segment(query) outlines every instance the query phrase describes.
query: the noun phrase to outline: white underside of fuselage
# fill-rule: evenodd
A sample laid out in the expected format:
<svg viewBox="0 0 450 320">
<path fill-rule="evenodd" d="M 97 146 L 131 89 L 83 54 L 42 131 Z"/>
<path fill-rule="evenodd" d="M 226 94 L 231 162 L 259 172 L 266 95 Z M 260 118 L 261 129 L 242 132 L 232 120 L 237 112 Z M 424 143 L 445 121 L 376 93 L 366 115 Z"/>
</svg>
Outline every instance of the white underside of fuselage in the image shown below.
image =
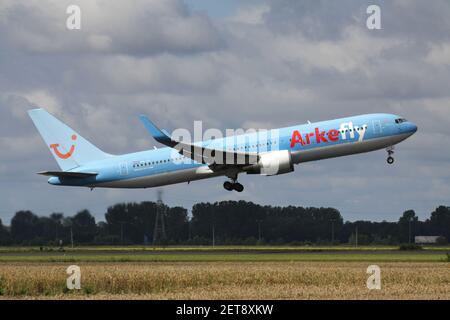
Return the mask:
<svg viewBox="0 0 450 320">
<path fill-rule="evenodd" d="M 206 165 L 204 166 L 173 171 L 152 175 L 135 178 L 113 181 L 94 185 L 89 187 L 123 188 L 149 188 L 180 183 L 193 181 L 208 178 L 224 175 L 224 172 L 214 172 Z"/>
<path fill-rule="evenodd" d="M 373 151 L 389 147 L 394 145 L 408 138 L 411 134 L 407 133 L 393 136 L 384 137 L 361 141 L 352 142 L 329 146 L 320 147 L 292 152 L 293 163 L 298 164 L 304 162 L 312 161 L 342 156 Z M 123 188 L 148 188 L 187 182 L 214 177 L 227 175 L 227 171 L 213 171 L 206 164 L 205 166 L 183 169 L 152 175 L 135 178 L 112 181 L 93 185 L 88 187 Z"/>
</svg>

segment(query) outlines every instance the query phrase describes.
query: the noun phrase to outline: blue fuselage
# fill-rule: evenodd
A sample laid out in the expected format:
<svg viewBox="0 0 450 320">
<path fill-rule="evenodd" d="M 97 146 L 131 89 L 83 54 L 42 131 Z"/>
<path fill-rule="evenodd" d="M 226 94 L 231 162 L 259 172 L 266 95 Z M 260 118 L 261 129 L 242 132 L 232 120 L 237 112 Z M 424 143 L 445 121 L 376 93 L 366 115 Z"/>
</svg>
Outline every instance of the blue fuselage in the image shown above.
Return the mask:
<svg viewBox="0 0 450 320">
<path fill-rule="evenodd" d="M 202 141 L 197 144 L 210 148 L 243 152 L 249 152 L 261 154 L 277 150 L 289 150 L 294 164 L 303 162 L 335 157 L 371 151 L 390 147 L 402 141 L 418 130 L 416 125 L 395 115 L 387 114 L 369 114 L 364 115 L 306 124 L 272 130 L 264 134 L 252 133 L 220 139 Z M 178 153 L 172 148 L 166 147 L 158 149 L 114 156 L 73 169 L 72 172 L 97 172 L 96 176 L 79 179 L 69 179 L 54 177 L 49 179 L 49 184 L 60 185 L 95 187 L 136 188 L 144 188 L 185 182 L 217 176 L 226 175 L 226 169 L 219 171 L 210 170 L 208 166 L 184 157 Z"/>
</svg>

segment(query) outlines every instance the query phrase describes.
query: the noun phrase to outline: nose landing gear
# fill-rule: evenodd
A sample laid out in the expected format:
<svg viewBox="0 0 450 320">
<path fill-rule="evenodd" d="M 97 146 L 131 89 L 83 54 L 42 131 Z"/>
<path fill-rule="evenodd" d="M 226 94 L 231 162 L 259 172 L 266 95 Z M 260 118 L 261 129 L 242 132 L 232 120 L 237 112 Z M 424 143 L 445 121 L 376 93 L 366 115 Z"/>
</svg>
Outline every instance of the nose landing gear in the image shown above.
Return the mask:
<svg viewBox="0 0 450 320">
<path fill-rule="evenodd" d="M 394 147 L 393 146 L 386 149 L 388 153 L 387 163 L 389 164 L 393 164 L 394 162 L 394 157 L 392 156 L 394 153 Z"/>
</svg>

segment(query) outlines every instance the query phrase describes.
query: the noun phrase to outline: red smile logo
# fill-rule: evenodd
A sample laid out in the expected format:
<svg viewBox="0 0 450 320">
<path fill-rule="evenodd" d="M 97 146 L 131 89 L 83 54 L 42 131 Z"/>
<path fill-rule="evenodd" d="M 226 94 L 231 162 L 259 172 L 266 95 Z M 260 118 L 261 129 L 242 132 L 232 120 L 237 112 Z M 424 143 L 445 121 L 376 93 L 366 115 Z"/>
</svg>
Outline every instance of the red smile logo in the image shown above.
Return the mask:
<svg viewBox="0 0 450 320">
<path fill-rule="evenodd" d="M 75 145 L 72 145 L 70 149 L 67 153 L 64 154 L 59 151 L 58 148 L 61 145 L 57 144 L 51 144 L 50 147 L 59 158 L 63 159 L 67 159 L 71 157 L 75 149 Z M 77 137 L 74 133 L 71 138 L 74 142 L 77 138 Z"/>
</svg>

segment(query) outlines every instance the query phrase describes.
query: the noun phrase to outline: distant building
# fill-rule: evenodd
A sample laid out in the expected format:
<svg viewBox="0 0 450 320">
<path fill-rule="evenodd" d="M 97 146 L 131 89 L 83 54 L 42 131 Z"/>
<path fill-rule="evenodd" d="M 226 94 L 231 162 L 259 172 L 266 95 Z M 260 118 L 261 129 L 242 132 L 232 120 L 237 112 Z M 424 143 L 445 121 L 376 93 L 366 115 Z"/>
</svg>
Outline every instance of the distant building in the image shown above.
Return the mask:
<svg viewBox="0 0 450 320">
<path fill-rule="evenodd" d="M 439 237 L 441 236 L 415 236 L 415 243 L 418 244 L 436 244 Z"/>
</svg>

